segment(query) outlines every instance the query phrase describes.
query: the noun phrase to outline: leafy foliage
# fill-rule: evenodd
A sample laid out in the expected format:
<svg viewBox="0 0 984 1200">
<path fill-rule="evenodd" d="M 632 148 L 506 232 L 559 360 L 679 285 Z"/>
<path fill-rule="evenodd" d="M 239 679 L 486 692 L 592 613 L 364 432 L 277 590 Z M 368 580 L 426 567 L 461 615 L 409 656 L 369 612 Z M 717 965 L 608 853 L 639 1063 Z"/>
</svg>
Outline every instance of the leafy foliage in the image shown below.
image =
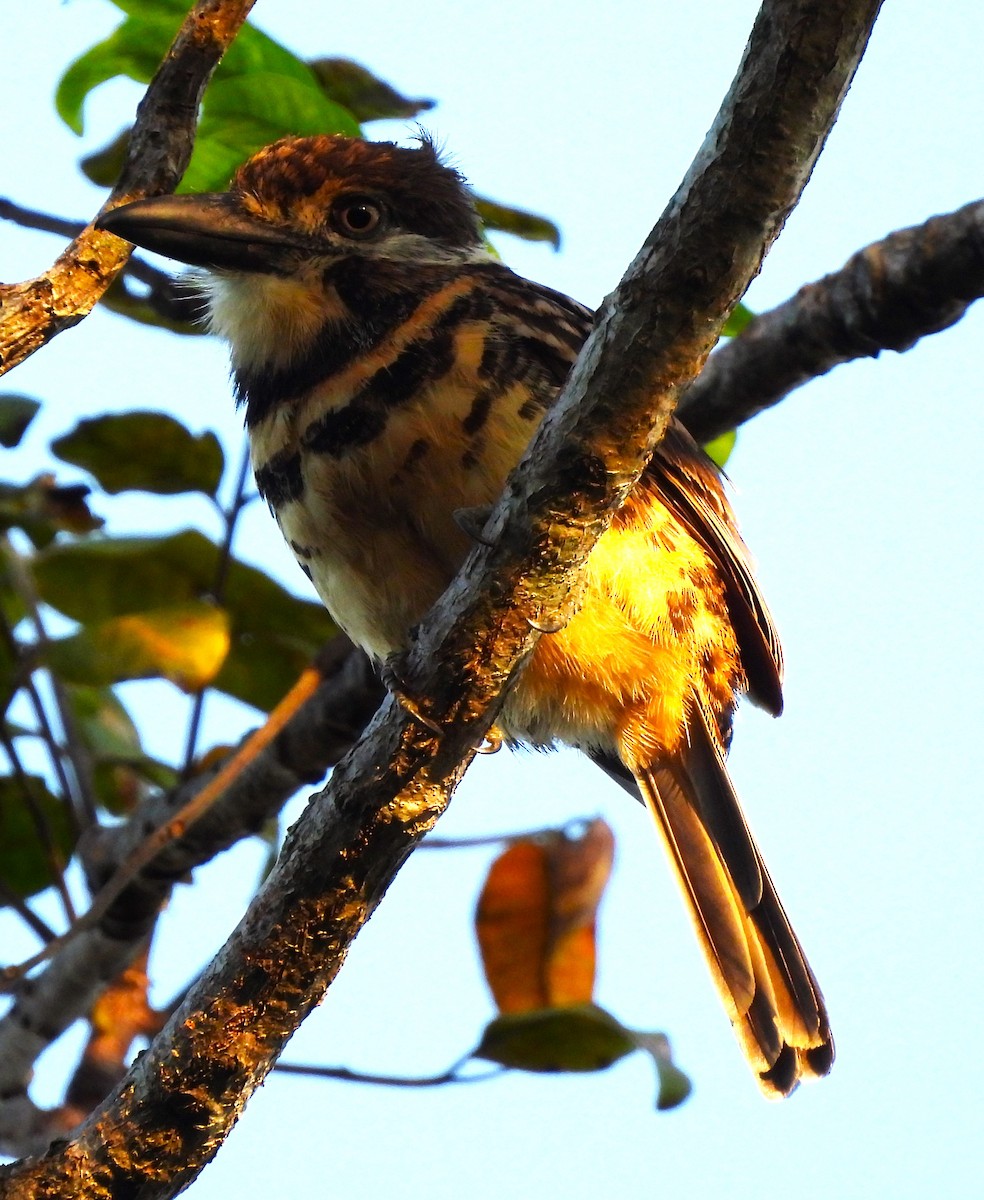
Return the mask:
<svg viewBox="0 0 984 1200">
<path fill-rule="evenodd" d="M 103 622 L 139 614 L 154 628 L 169 610 L 185 610 L 213 596 L 222 558 L 221 549 L 195 529 L 164 537 L 118 538 L 56 545 L 38 555 L 33 566 L 40 597 L 65 615 L 93 629 L 81 645 L 107 646 Z M 316 651 L 336 630 L 323 606 L 297 598 L 256 568 L 233 559 L 228 565 L 220 608 L 228 617 L 229 649 L 206 682 L 267 712 L 281 698 Z M 104 676 L 98 680 L 84 673 L 74 677 L 86 682 L 112 682 Z M 187 678 L 180 670 L 175 676 L 162 669 L 155 673 L 179 681 Z M 187 627 L 204 633 L 205 624 L 193 622 Z M 126 672 L 117 678 L 134 678 Z M 126 666 L 120 659 L 116 669 Z"/>
<path fill-rule="evenodd" d="M 31 397 L 15 393 L 0 394 L 0 445 L 6 448 L 12 448 L 17 446 L 40 407 L 40 402 Z"/>
<path fill-rule="evenodd" d="M 181 193 L 224 190 L 237 167 L 260 148 L 282 137 L 327 134 L 360 135 L 360 121 L 413 116 L 434 106 L 431 99 L 406 97 L 360 64 L 341 58 L 321 58 L 306 62 L 254 26 L 246 24 L 223 59 L 206 89 L 192 158 L 178 189 Z M 83 133 L 85 100 L 95 88 L 117 76 L 148 83 L 187 9 L 184 0 L 113 0 L 127 17 L 107 39 L 90 48 L 65 71 L 56 91 L 56 108 L 66 124 L 78 134 Z M 481 197 L 474 197 L 480 215 L 488 228 L 559 247 L 561 233 L 547 217 Z M 162 313 L 118 280 L 102 301 L 115 312 L 135 320 L 180 332 L 201 332 L 184 314 Z M 108 187 L 116 181 L 124 159 L 130 134 L 128 127 L 81 160 L 81 169 L 93 183 Z"/>
<path fill-rule="evenodd" d="M 66 683 L 65 692 L 73 714 L 76 731 L 92 765 L 93 783 L 98 803 L 113 814 L 130 811 L 149 787 L 170 788 L 178 783 L 178 774 L 173 768 L 146 755 L 143 749 L 139 732 L 129 713 L 111 688 Z"/>
<path fill-rule="evenodd" d="M 410 119 L 436 106 L 433 99 L 406 97 L 363 66 L 349 59 L 335 57 L 314 59 L 308 64 L 328 96 L 349 110 L 358 121 L 367 122 L 379 119 Z"/>
<path fill-rule="evenodd" d="M 297 135 L 328 133 L 359 134 L 359 124 L 346 108 L 329 98 L 312 68 L 254 26 L 246 25 L 214 74 L 203 101 L 201 120 L 192 159 L 181 186 L 182 191 L 209 191 L 224 188 L 237 166 L 256 150 L 288 132 Z M 86 98 L 95 87 L 119 75 L 147 84 L 167 49 L 188 8 L 182 0 L 114 0 L 128 16 L 109 37 L 86 52 L 64 73 L 56 92 L 56 108 L 68 126 L 81 135 L 84 127 L 83 111 Z"/>
<path fill-rule="evenodd" d="M 211 432 L 195 436 L 174 418 L 159 412 L 134 411 L 85 419 L 70 432 L 52 442 L 52 451 L 61 460 L 83 468 L 96 478 L 104 490 L 111 494 L 136 489 L 167 495 L 197 490 L 214 497 L 223 474 L 224 456 L 217 437 Z"/>
<path fill-rule="evenodd" d="M 52 856 L 66 862 L 73 845 L 71 827 L 64 804 L 48 788 L 43 778 L 35 775 L 17 776 L 0 776 L 0 877 L 6 890 L 21 898 L 29 897 L 50 885 L 52 877 Z"/>
<path fill-rule="evenodd" d="M 476 916 L 476 932 L 488 983 L 500 1012 L 486 1027 L 472 1057 L 531 1072 L 587 1072 L 605 1069 L 639 1048 L 650 1055 L 658 1072 L 658 1109 L 679 1105 L 691 1091 L 689 1079 L 673 1062 L 665 1034 L 633 1032 L 594 1002 L 596 914 L 611 872 L 614 848 L 613 834 L 605 822 L 596 818 L 575 837 L 560 831 L 514 842 L 493 862 L 481 893 Z"/>
</svg>

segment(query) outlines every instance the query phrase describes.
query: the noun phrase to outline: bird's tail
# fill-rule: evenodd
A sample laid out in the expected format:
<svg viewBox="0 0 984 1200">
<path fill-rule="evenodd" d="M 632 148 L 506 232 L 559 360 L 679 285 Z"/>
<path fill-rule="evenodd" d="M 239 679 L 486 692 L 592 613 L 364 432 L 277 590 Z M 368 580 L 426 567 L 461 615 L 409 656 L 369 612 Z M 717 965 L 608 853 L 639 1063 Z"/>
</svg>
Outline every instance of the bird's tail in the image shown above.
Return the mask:
<svg viewBox="0 0 984 1200">
<path fill-rule="evenodd" d="M 802 1079 L 825 1075 L 833 1062 L 834 1047 L 822 994 L 785 912 L 745 819 L 722 757 L 699 704 L 695 702 L 685 752 L 644 765 L 625 757 L 644 799 L 656 819 L 713 976 L 743 1050 L 767 1096 L 787 1096 Z"/>
</svg>

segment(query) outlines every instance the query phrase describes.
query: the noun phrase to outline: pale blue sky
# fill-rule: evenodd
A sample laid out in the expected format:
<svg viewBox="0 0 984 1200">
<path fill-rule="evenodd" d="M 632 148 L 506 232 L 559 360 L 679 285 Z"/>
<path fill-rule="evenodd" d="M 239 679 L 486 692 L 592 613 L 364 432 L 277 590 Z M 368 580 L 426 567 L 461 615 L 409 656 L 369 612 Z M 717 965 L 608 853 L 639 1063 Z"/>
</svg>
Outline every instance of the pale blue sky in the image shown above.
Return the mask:
<svg viewBox="0 0 984 1200">
<path fill-rule="evenodd" d="M 525 827 L 601 811 L 618 830 L 617 871 L 602 913 L 599 999 L 627 1024 L 666 1030 L 697 1088 L 679 1112 L 656 1115 L 650 1067 L 640 1058 L 586 1078 L 519 1077 L 468 1088 L 411 1093 L 272 1077 L 191 1195 L 200 1200 L 236 1195 L 558 1199 L 794 1195 L 810 1199 L 964 1197 L 978 1190 L 981 956 L 981 703 L 980 368 L 981 315 L 905 354 L 841 368 L 746 427 L 730 467 L 740 516 L 786 645 L 788 710 L 779 723 L 748 710 L 739 719 L 732 768 L 777 882 L 827 995 L 840 1054 L 832 1076 L 778 1106 L 761 1100 L 722 1015 L 645 814 L 576 757 L 497 756 L 476 764 L 441 828 L 445 835 Z M 732 76 L 757 7 L 754 3 L 500 3 L 493 8 L 446 3 L 334 5 L 259 0 L 255 21 L 300 54 L 356 57 L 405 90 L 441 101 L 426 120 L 479 191 L 551 214 L 565 233 L 562 253 L 500 239 L 508 263 L 591 304 L 611 290 L 685 170 Z M 885 232 L 974 200 L 981 194 L 980 131 L 984 126 L 984 8 L 975 0 L 889 2 L 810 188 L 748 298 L 753 308 L 771 306 Z M 288 1049 L 288 1058 L 411 1074 L 440 1070 L 472 1044 L 490 1010 L 471 947 L 470 912 L 488 854 L 417 854 L 360 940 L 331 995 Z M 0 90 L 4 150 L 0 191 L 22 203 L 86 217 L 99 201 L 73 164 L 130 119 L 137 89 L 114 83 L 93 96 L 82 143 L 55 119 L 49 100 L 60 69 L 117 21 L 106 0 L 36 1 L 5 13 Z M 44 442 L 80 414 L 140 405 L 170 409 L 197 428 L 214 427 L 231 448 L 239 437 L 219 345 L 180 341 L 99 313 L 4 381 L 49 405 L 13 471 L 37 464 Z M 155 952 L 164 1000 L 225 935 L 252 885 L 261 855 L 246 848 L 206 871 L 207 920 L 195 891 L 179 888 Z M 238 551 L 303 590 L 304 583 L 259 507 L 246 521 Z M 0 276 L 14 280 L 44 269 L 58 242 L 0 226 Z M 176 521 L 174 503 L 99 503 L 121 528 Z M 182 702 L 134 688 L 156 706 L 151 743 L 163 753 L 178 741 Z M 221 703 L 210 708 L 210 736 L 229 740 L 246 711 Z M 42 1093 L 53 1099 L 57 1060 L 42 1069 Z"/>
</svg>

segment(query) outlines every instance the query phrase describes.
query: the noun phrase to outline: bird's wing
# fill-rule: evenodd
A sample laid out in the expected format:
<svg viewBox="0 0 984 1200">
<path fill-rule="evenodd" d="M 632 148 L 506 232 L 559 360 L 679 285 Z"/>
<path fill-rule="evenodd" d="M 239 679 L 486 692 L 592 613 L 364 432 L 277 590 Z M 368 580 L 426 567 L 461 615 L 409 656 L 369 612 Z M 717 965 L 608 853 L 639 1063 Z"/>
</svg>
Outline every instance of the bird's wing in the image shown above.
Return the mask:
<svg viewBox="0 0 984 1200">
<path fill-rule="evenodd" d="M 672 420 L 644 475 L 659 497 L 709 554 L 724 584 L 729 615 L 736 636 L 751 699 L 776 716 L 782 711 L 782 653 L 777 631 L 753 574 L 749 552 L 738 532 L 734 515 L 724 492 L 720 471 L 677 419 Z M 526 356 L 536 362 L 549 384 L 559 392 L 594 321 L 591 310 L 558 292 L 519 277 L 498 263 L 481 267 L 505 335 L 523 339 Z"/>
</svg>

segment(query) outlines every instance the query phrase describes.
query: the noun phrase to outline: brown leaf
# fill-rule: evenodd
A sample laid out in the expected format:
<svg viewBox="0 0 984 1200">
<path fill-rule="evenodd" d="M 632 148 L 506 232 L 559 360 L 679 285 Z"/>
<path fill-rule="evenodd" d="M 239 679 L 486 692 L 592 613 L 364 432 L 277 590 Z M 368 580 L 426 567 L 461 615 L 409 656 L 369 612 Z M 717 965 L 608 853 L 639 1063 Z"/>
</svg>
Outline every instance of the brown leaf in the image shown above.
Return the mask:
<svg viewBox="0 0 984 1200">
<path fill-rule="evenodd" d="M 512 845 L 493 862 L 480 897 L 476 919 L 476 930 L 486 978 L 498 1009 L 503 1013 L 517 1013 L 549 1007 L 542 967 L 548 954 L 550 912 L 550 883 L 546 851 L 540 842 L 522 841 Z"/>
<path fill-rule="evenodd" d="M 500 1012 L 508 1014 L 591 1002 L 595 972 L 595 914 L 610 872 L 614 845 L 611 830 L 602 820 L 590 822 L 580 838 L 572 838 L 562 833 L 514 843 L 492 865 L 478 904 L 476 930 L 486 978 Z"/>
</svg>

